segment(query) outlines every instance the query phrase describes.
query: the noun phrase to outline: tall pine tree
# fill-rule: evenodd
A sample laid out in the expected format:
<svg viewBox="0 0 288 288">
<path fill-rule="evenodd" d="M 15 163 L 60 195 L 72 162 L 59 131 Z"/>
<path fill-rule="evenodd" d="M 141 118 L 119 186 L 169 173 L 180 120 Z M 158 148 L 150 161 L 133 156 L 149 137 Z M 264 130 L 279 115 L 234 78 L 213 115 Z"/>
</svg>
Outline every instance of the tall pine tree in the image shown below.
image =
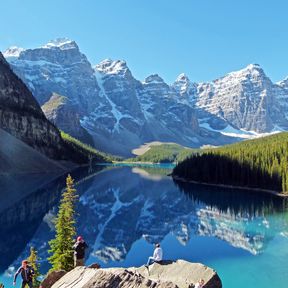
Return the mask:
<svg viewBox="0 0 288 288">
<path fill-rule="evenodd" d="M 66 180 L 66 188 L 63 193 L 60 204 L 59 209 L 55 222 L 55 228 L 56 232 L 55 239 L 51 240 L 49 244 L 51 248 L 49 251 L 53 255 L 48 259 L 52 266 L 51 270 L 62 270 L 69 271 L 74 268 L 73 261 L 73 242 L 75 238 L 76 234 L 75 225 L 75 204 L 77 196 L 76 194 L 76 190 L 74 187 L 74 181 L 69 174 Z"/>
<path fill-rule="evenodd" d="M 40 267 L 40 266 L 38 262 L 38 257 L 37 252 L 32 246 L 30 249 L 30 255 L 27 259 L 30 265 L 33 269 L 34 270 L 33 285 L 34 288 L 38 288 L 39 287 L 41 282 L 38 279 L 39 275 L 40 277 L 40 271 L 39 273 Z M 26 287 L 28 287 L 27 284 Z"/>
</svg>

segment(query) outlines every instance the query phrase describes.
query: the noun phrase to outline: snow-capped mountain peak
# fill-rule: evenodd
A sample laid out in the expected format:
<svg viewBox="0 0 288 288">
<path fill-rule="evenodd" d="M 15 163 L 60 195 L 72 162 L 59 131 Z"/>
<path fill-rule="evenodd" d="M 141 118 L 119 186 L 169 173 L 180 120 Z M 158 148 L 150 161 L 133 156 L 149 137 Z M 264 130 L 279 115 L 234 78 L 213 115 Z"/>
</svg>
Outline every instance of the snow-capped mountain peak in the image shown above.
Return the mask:
<svg viewBox="0 0 288 288">
<path fill-rule="evenodd" d="M 179 95 L 185 98 L 190 98 L 190 102 L 192 103 L 195 101 L 193 100 L 197 91 L 197 84 L 190 81 L 188 77 L 185 73 L 181 73 L 176 79 L 172 86 Z"/>
<path fill-rule="evenodd" d="M 232 77 L 236 79 L 243 78 L 241 77 L 246 77 L 250 75 L 257 77 L 258 76 L 265 76 L 265 74 L 263 70 L 259 64 L 250 64 L 244 68 L 240 70 L 231 72 L 229 73 L 225 76 L 222 78 L 228 77 Z"/>
<path fill-rule="evenodd" d="M 78 47 L 75 41 L 71 40 L 67 38 L 58 38 L 50 41 L 46 44 L 40 47 L 41 48 L 47 49 L 60 48 L 61 50 L 72 49 L 78 48 Z"/>
<path fill-rule="evenodd" d="M 280 81 L 276 83 L 278 85 L 285 88 L 288 88 L 288 75 L 287 77 Z"/>
<path fill-rule="evenodd" d="M 13 46 L 7 49 L 3 52 L 3 56 L 6 58 L 15 58 L 19 57 L 20 53 L 26 49 L 20 47 L 14 46 Z"/>
<path fill-rule="evenodd" d="M 184 83 L 189 83 L 190 81 L 188 77 L 185 73 L 180 73 L 182 74 L 178 74 L 180 75 L 176 78 L 175 83 L 179 82 Z"/>
<path fill-rule="evenodd" d="M 95 66 L 94 68 L 101 73 L 110 74 L 122 74 L 129 70 L 125 61 L 121 60 L 119 60 L 105 59 Z"/>
</svg>

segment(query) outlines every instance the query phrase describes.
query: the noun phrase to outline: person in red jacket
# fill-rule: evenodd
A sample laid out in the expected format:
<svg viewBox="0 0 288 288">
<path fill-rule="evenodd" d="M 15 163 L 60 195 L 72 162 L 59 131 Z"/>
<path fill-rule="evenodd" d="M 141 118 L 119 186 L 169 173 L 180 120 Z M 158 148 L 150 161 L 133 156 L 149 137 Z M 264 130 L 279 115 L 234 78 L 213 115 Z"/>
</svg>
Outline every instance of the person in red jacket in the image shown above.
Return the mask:
<svg viewBox="0 0 288 288">
<path fill-rule="evenodd" d="M 88 246 L 82 237 L 83 236 L 78 236 L 77 239 L 76 243 L 73 245 L 74 253 L 74 267 L 79 266 L 84 266 L 85 251 L 88 247 Z"/>
</svg>

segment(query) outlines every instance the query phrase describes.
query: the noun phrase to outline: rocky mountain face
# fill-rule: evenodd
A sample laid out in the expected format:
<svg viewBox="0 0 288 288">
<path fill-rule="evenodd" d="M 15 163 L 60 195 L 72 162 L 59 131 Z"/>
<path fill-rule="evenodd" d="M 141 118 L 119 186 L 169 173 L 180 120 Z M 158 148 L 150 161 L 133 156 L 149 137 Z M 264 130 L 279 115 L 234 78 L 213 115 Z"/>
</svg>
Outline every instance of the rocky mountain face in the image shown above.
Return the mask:
<svg viewBox="0 0 288 288">
<path fill-rule="evenodd" d="M 227 124 L 239 129 L 261 133 L 276 130 L 280 128 L 287 129 L 288 125 L 287 110 L 287 98 L 288 96 L 285 83 L 275 84 L 266 76 L 262 68 L 256 64 L 252 64 L 239 71 L 230 73 L 224 77 L 217 79 L 211 83 L 191 83 L 188 79 L 183 76 L 177 79 L 174 86 L 180 93 L 183 99 L 195 106 L 199 116 L 201 118 L 214 129 L 223 129 Z"/>
<path fill-rule="evenodd" d="M 97 148 L 116 154 L 129 155 L 130 150 L 146 142 L 157 140 L 165 142 L 175 142 L 192 147 L 199 147 L 204 144 L 219 145 L 236 141 L 246 133 L 248 137 L 256 133 L 271 132 L 275 130 L 288 129 L 288 79 L 278 83 L 272 83 L 259 65 L 249 65 L 245 69 L 231 73 L 210 83 L 194 83 L 184 74 L 180 74 L 172 85 L 167 84 L 158 74 L 151 75 L 141 82 L 134 78 L 132 73 L 124 61 L 105 60 L 93 67 L 74 41 L 66 39 L 57 39 L 39 48 L 26 50 L 22 48 L 13 47 L 5 51 L 4 55 L 20 78 L 25 82 L 41 105 L 48 101 L 54 93 L 67 97 L 77 113 L 81 125 L 93 138 Z M 83 140 L 83 131 L 72 118 L 61 117 L 54 123 L 73 135 Z"/>
<path fill-rule="evenodd" d="M 59 133 L 58 129 L 47 120 L 39 105 L 25 85 L 13 72 L 0 52 L 0 128 L 4 130 L 12 135 L 50 158 L 59 159 L 63 150 L 63 143 Z"/>
<path fill-rule="evenodd" d="M 55 93 L 53 93 L 50 99 L 43 105 L 42 104 L 42 109 L 48 119 L 60 129 L 64 131 L 73 137 L 75 137 L 82 141 L 91 145 L 93 145 L 93 140 L 90 134 L 81 126 L 80 121 L 81 117 L 78 111 L 78 106 L 72 103 L 72 101 L 68 98 Z"/>
</svg>

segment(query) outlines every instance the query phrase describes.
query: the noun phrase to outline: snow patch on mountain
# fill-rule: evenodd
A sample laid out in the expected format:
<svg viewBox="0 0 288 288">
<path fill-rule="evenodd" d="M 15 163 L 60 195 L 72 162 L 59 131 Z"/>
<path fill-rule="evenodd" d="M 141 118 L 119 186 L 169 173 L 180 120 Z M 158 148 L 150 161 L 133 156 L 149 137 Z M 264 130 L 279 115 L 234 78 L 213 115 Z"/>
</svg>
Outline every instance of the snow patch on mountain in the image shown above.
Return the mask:
<svg viewBox="0 0 288 288">
<path fill-rule="evenodd" d="M 10 58 L 11 59 L 19 57 L 19 56 L 21 52 L 25 51 L 25 49 L 20 47 L 14 46 L 11 47 L 7 49 L 3 52 L 3 56 L 6 58 Z"/>
<path fill-rule="evenodd" d="M 61 50 L 69 49 L 77 47 L 77 46 L 76 42 L 71 40 L 67 38 L 57 38 L 57 39 L 49 41 L 48 43 L 40 47 L 40 48 L 49 49 L 57 47 L 58 48 L 63 49 Z"/>
</svg>

